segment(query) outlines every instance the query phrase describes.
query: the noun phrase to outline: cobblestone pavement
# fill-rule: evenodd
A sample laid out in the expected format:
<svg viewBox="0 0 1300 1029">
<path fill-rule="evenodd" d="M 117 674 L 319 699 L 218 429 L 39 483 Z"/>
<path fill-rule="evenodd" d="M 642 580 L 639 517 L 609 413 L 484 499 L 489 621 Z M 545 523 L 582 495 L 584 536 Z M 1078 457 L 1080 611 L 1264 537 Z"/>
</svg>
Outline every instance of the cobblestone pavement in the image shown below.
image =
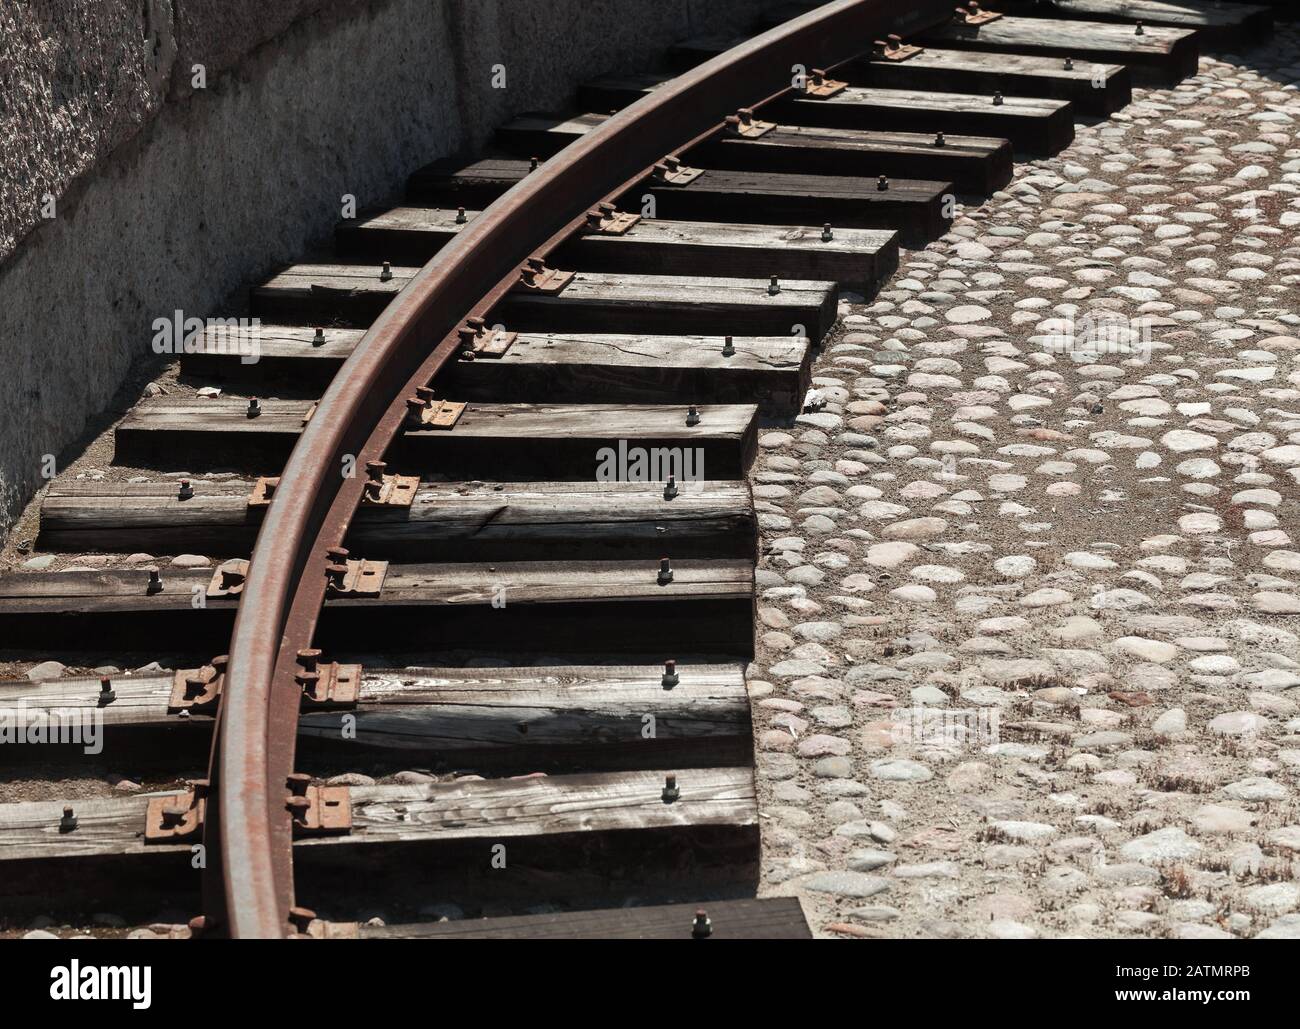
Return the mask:
<svg viewBox="0 0 1300 1029">
<path fill-rule="evenodd" d="M 1009 937 L 1300 937 L 1300 524 L 1300 244 L 1300 34 L 1283 28 L 1274 43 L 1243 58 L 1203 59 L 1200 74 L 1173 90 L 1140 90 L 1124 113 L 1080 129 L 1075 144 L 1057 157 L 1019 166 L 1014 183 L 980 207 L 964 209 L 943 241 L 904 255 L 899 272 L 871 304 L 843 304 L 843 327 L 813 370 L 817 398 L 792 428 L 765 430 L 753 478 L 762 525 L 758 654 L 752 668 L 764 835 L 764 894 L 799 894 L 819 935 Z"/>
</svg>

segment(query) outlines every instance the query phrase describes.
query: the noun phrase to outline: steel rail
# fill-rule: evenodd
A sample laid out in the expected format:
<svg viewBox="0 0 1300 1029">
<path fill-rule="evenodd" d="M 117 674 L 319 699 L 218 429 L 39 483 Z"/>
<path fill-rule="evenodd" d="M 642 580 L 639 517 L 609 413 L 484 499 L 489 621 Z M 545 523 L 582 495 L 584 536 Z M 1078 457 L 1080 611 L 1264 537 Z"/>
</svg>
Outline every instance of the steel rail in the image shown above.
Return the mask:
<svg viewBox="0 0 1300 1029">
<path fill-rule="evenodd" d="M 328 549 L 339 546 L 362 496 L 365 473 L 344 478 L 345 462 L 355 469 L 380 458 L 403 424 L 408 396 L 427 383 L 458 349 L 457 330 L 468 316 L 484 316 L 515 284 L 527 259 L 546 256 L 582 225 L 587 209 L 640 183 L 662 157 L 720 129 L 727 115 L 789 91 L 795 66 L 830 68 L 859 55 L 886 32 L 908 34 L 949 19 L 953 0 L 835 0 L 708 61 L 635 102 L 548 160 L 478 216 L 428 262 L 376 320 L 332 382 L 290 456 L 256 542 L 235 623 L 213 744 L 208 807 L 205 821 L 204 924 L 210 931 L 234 937 L 274 938 L 289 935 L 293 903 L 292 824 L 286 805 L 286 778 L 293 770 L 300 689 L 294 678 L 298 650 L 310 646 L 325 593 Z"/>
</svg>

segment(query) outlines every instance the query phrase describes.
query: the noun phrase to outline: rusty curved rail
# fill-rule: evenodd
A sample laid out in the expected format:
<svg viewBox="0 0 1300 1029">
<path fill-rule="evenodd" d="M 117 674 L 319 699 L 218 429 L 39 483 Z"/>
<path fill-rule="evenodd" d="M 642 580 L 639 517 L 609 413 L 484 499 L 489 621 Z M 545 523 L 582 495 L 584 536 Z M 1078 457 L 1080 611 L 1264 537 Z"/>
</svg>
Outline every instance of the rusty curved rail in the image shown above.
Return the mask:
<svg viewBox="0 0 1300 1029">
<path fill-rule="evenodd" d="M 483 212 L 425 266 L 377 319 L 336 376 L 290 456 L 256 542 L 233 633 L 209 772 L 211 784 L 206 822 L 205 924 L 226 936 L 273 938 L 289 934 L 294 896 L 286 780 L 293 768 L 300 689 L 295 681 L 297 651 L 310 646 L 325 593 L 328 550 L 339 546 L 362 496 L 365 477 L 343 478 L 344 459 L 352 456 L 354 468 L 381 457 L 404 423 L 406 397 L 427 384 L 457 349 L 456 329 L 470 316 L 484 316 L 515 283 L 527 258 L 544 257 L 582 224 L 586 211 L 597 202 L 614 198 L 647 176 L 655 162 L 720 129 L 727 114 L 766 102 L 789 90 L 793 66 L 832 67 L 861 53 L 886 32 L 907 33 L 939 23 L 951 14 L 952 0 L 835 0 L 712 59 L 639 100 L 558 153 Z"/>
</svg>

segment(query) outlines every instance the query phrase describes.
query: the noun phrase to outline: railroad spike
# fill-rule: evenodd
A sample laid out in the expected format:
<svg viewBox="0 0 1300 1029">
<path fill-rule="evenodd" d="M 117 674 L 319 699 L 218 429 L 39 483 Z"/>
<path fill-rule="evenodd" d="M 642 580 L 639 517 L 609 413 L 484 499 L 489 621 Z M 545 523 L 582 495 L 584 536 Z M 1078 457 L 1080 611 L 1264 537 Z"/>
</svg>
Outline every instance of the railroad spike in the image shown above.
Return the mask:
<svg viewBox="0 0 1300 1029">
<path fill-rule="evenodd" d="M 675 774 L 668 774 L 665 779 L 665 784 L 662 791 L 661 796 L 664 803 L 672 803 L 680 799 L 680 790 L 677 784 L 677 778 Z"/>
<path fill-rule="evenodd" d="M 314 910 L 299 906 L 289 908 L 288 919 L 290 924 L 298 933 L 303 934 L 307 933 L 311 923 L 318 918 Z"/>
<path fill-rule="evenodd" d="M 660 585 L 667 585 L 673 581 L 674 575 L 669 557 L 661 557 L 660 564 L 657 580 Z"/>
</svg>

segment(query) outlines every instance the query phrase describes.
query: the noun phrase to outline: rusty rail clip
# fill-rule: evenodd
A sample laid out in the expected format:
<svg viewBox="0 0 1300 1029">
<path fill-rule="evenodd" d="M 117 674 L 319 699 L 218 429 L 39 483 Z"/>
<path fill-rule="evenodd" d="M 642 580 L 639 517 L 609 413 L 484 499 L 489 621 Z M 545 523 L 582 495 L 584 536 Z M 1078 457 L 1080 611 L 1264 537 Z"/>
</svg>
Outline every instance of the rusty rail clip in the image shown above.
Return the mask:
<svg viewBox="0 0 1300 1029">
<path fill-rule="evenodd" d="M 179 795 L 150 798 L 147 803 L 145 827 L 143 837 L 145 844 L 155 843 L 178 844 L 200 839 L 206 811 L 206 801 L 209 785 L 208 780 L 196 780 L 191 782 L 191 789 Z"/>
<path fill-rule="evenodd" d="M 327 596 L 379 597 L 388 567 L 388 561 L 345 560 L 341 563 L 336 559 L 337 553 L 331 553 L 331 561 L 327 567 Z M 339 548 L 330 548 L 345 557 L 347 553 Z"/>
<path fill-rule="evenodd" d="M 487 329 L 486 324 L 482 318 L 472 317 L 457 331 L 460 339 L 461 359 L 471 361 L 478 358 L 499 359 L 510 350 L 519 334 L 501 329 Z"/>
<path fill-rule="evenodd" d="M 823 99 L 833 97 L 844 91 L 849 86 L 847 82 L 828 78 L 824 69 L 813 69 L 805 82 L 805 95 L 812 98 Z"/>
<path fill-rule="evenodd" d="M 206 595 L 211 598 L 231 597 L 241 595 L 248 571 L 249 561 L 244 559 L 231 559 L 223 563 L 216 568 L 207 587 Z"/>
<path fill-rule="evenodd" d="M 683 165 L 678 158 L 669 156 L 654 165 L 652 176 L 654 183 L 662 185 L 684 186 L 694 181 L 703 174 L 703 170 Z"/>
<path fill-rule="evenodd" d="M 362 676 L 362 666 L 358 664 L 341 664 L 337 662 L 319 663 L 320 650 L 315 649 L 299 651 L 298 659 L 301 669 L 295 675 L 295 680 L 302 689 L 302 709 L 308 710 L 350 709 L 356 707 L 359 699 L 359 688 Z"/>
<path fill-rule="evenodd" d="M 963 6 L 955 8 L 955 20 L 959 23 L 974 26 L 988 23 L 1003 18 L 1003 13 L 982 10 L 977 0 L 971 0 Z"/>
<path fill-rule="evenodd" d="M 875 40 L 876 55 L 890 61 L 902 62 L 925 51 L 923 47 L 903 43 L 900 36 L 891 33 L 885 40 Z"/>
<path fill-rule="evenodd" d="M 599 206 L 588 211 L 583 232 L 607 235 L 625 235 L 628 231 L 642 220 L 642 215 L 618 211 L 614 203 L 602 202 Z"/>
<path fill-rule="evenodd" d="M 762 137 L 777 127 L 775 123 L 756 119 L 751 108 L 741 108 L 736 114 L 727 116 L 725 122 L 728 132 L 746 138 L 757 138 Z"/>
<path fill-rule="evenodd" d="M 556 295 L 562 292 L 574 278 L 576 273 L 550 268 L 541 258 L 528 258 L 520 272 L 520 278 L 516 288 L 548 295 Z"/>
<path fill-rule="evenodd" d="M 290 792 L 286 805 L 292 816 L 293 832 L 294 837 L 333 835 L 345 835 L 351 832 L 352 825 L 349 786 L 328 787 L 310 785 L 311 776 L 301 773 L 294 773 L 289 776 L 286 784 Z"/>
<path fill-rule="evenodd" d="M 258 478 L 250 492 L 247 502 L 249 507 L 268 507 L 280 482 L 279 477 L 269 477 L 263 476 Z"/>
<path fill-rule="evenodd" d="M 215 712 L 222 688 L 227 660 L 226 654 L 213 658 L 212 662 L 197 669 L 178 670 L 174 673 L 172 690 L 168 702 L 168 714 L 176 714 L 185 711 L 195 714 L 210 714 Z"/>
<path fill-rule="evenodd" d="M 455 426 L 466 408 L 466 403 L 435 399 L 431 387 L 417 387 L 416 396 L 407 398 L 407 413 L 406 426 L 411 429 L 426 429 L 449 430 Z"/>
<path fill-rule="evenodd" d="M 364 487 L 362 499 L 363 506 L 411 507 L 419 484 L 418 476 L 391 475 L 385 473 L 386 463 L 381 461 L 367 462 L 367 480 Z"/>
</svg>

